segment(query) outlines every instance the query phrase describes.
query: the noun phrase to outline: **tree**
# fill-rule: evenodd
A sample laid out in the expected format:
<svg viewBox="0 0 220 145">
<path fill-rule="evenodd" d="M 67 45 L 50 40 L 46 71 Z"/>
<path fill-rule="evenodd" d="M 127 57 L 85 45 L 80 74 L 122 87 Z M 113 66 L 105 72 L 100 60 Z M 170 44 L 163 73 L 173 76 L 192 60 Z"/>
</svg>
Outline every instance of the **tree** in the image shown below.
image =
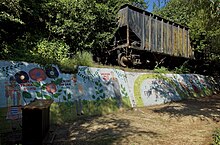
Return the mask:
<svg viewBox="0 0 220 145">
<path fill-rule="evenodd" d="M 7 0 L 3 0 L 3 1 L 0 5 L 0 17 L 1 19 L 0 24 L 1 28 L 0 33 L 0 45 L 1 51 L 0 53 L 1 59 L 12 60 L 24 60 L 29 57 L 31 56 L 30 51 L 34 48 L 35 44 L 37 44 L 38 39 L 41 39 L 47 32 L 45 28 L 44 15 L 44 4 L 48 2 L 48 0 L 33 0 L 29 1 L 25 0 L 13 0 L 15 1 Z"/>
<path fill-rule="evenodd" d="M 121 0 L 99 0 L 93 1 L 89 0 L 65 0 L 61 1 L 59 0 L 49 4 L 50 9 L 48 9 L 49 21 L 47 21 L 47 26 L 53 37 L 58 37 L 63 40 L 70 45 L 72 51 L 74 52 L 80 50 L 87 50 L 95 52 L 101 51 L 109 45 L 110 41 L 114 35 L 115 30 L 117 27 L 117 13 L 121 5 L 124 3 L 134 2 L 134 0 L 130 0 L 125 1 Z M 144 0 L 140 1 L 135 1 L 144 4 Z"/>
<path fill-rule="evenodd" d="M 121 6 L 126 3 L 138 3 L 146 7 L 144 0 L 14 0 L 12 4 L 11 0 L 4 0 L 0 5 L 1 10 L 0 13 L 1 22 L 0 20 L 1 29 L 0 44 L 1 51 L 0 55 L 2 59 L 25 60 L 32 56 L 40 56 L 34 53 L 41 52 L 38 47 L 41 42 L 47 46 L 45 43 L 53 45 L 58 39 L 61 44 L 58 46 L 65 46 L 70 47 L 70 52 L 74 52 L 78 51 L 87 50 L 96 54 L 104 52 L 104 49 L 108 47 L 113 36 L 117 28 L 117 13 Z M 51 47 L 45 47 L 49 49 Z"/>
<path fill-rule="evenodd" d="M 220 50 L 219 46 L 220 40 L 220 11 L 219 13 L 220 5 L 220 1 L 218 0 L 192 0 L 188 1 L 184 0 L 170 0 L 165 7 L 155 11 L 154 13 L 159 15 L 165 18 L 175 22 L 189 27 L 190 29 L 190 35 L 193 48 L 197 51 L 203 51 L 206 49 L 211 53 L 216 53 L 220 54 Z"/>
</svg>

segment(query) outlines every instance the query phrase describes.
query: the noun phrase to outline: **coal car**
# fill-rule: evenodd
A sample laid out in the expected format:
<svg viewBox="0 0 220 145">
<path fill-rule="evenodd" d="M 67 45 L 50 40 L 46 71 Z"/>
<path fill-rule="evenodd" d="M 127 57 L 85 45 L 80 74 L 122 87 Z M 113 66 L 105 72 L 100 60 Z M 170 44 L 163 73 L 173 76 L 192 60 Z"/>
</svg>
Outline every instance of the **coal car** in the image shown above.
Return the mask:
<svg viewBox="0 0 220 145">
<path fill-rule="evenodd" d="M 186 27 L 170 21 L 139 8 L 128 4 L 123 6 L 118 13 L 118 28 L 114 40 L 114 44 L 112 48 L 109 52 L 115 56 L 115 58 L 119 65 L 126 67 L 129 64 L 134 64 L 132 65 L 141 64 L 152 63 L 153 60 L 155 65 L 155 62 L 165 58 L 172 58 L 193 59 L 194 55 L 193 51 L 190 45 L 189 33 L 189 29 Z"/>
</svg>

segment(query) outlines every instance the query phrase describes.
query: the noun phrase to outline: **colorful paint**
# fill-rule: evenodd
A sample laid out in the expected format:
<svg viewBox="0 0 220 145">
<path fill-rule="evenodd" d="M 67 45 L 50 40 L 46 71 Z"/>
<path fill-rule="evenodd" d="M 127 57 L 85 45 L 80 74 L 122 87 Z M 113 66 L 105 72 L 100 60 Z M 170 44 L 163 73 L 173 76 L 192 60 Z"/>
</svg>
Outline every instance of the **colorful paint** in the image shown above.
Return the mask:
<svg viewBox="0 0 220 145">
<path fill-rule="evenodd" d="M 125 97 L 129 99 L 129 93 L 127 84 L 127 80 L 123 71 L 114 69 L 104 69 L 84 67 L 79 67 L 77 75 L 73 74 L 64 74 L 60 72 L 58 66 L 41 66 L 37 64 L 29 63 L 22 62 L 0 61 L 0 76 L 1 90 L 0 94 L 1 96 L 0 107 L 19 106 L 27 104 L 31 101 L 35 99 L 52 99 L 56 102 L 75 102 L 79 105 L 76 109 L 82 110 L 82 106 L 80 102 L 83 100 L 94 101 L 104 100 L 109 98 L 116 99 L 118 108 L 123 107 L 122 98 Z"/>
<path fill-rule="evenodd" d="M 56 102 L 76 102 L 76 110 L 78 109 L 77 114 L 82 113 L 83 107 L 83 102 L 88 101 L 92 101 L 96 102 L 96 107 L 100 107 L 100 102 L 106 101 L 115 102 L 114 105 L 120 108 L 124 105 L 123 100 L 126 99 L 130 102 L 126 102 L 132 107 L 140 107 L 164 103 L 187 98 L 207 96 L 219 91 L 219 81 L 213 78 L 195 74 L 153 74 L 147 73 L 125 72 L 121 70 L 115 69 L 84 67 L 86 66 L 79 66 L 77 74 L 65 74 L 60 72 L 58 66 L 41 66 L 38 64 L 22 62 L 0 61 L 0 84 L 1 88 L 0 95 L 0 107 L 21 106 L 27 104 L 36 98 L 39 99 L 52 99 Z"/>
<path fill-rule="evenodd" d="M 122 98 L 129 98 L 129 92 L 127 80 L 124 71 L 115 69 L 98 68 L 82 67 L 84 66 L 80 67 L 79 66 L 77 77 L 78 82 L 86 89 L 84 96 L 85 101 L 86 100 L 101 100 L 105 99 L 112 98 L 116 99 L 118 108 L 123 107 L 122 100 Z"/>
<path fill-rule="evenodd" d="M 136 104 L 137 107 L 149 106 L 151 105 L 162 104 L 167 102 L 180 100 L 190 98 L 200 97 L 212 95 L 214 93 L 219 92 L 219 80 L 215 79 L 211 77 L 206 77 L 201 75 L 195 74 L 154 74 L 134 73 L 128 72 L 130 73 L 126 73 L 129 84 L 128 85 L 131 92 L 134 97 Z"/>
</svg>

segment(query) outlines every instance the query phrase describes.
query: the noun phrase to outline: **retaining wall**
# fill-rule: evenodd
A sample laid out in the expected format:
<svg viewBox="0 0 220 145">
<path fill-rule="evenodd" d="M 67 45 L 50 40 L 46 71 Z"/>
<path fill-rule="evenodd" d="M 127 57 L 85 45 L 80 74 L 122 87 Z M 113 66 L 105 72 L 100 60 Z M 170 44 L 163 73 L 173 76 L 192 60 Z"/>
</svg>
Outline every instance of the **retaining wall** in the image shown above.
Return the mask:
<svg viewBox="0 0 220 145">
<path fill-rule="evenodd" d="M 153 74 L 149 73 L 127 72 L 118 69 L 102 68 L 96 68 L 80 66 L 76 75 L 72 74 L 62 74 L 57 66 L 53 66 L 47 67 L 32 63 L 7 61 L 0 61 L 0 108 L 2 108 L 1 116 L 7 116 L 7 108 L 16 105 L 24 105 L 35 99 L 52 99 L 56 102 L 65 104 L 62 106 L 69 106 L 64 108 L 70 108 L 71 112 L 67 115 L 71 115 L 76 110 L 74 102 L 80 99 L 83 103 L 83 109 L 86 114 L 91 115 L 101 111 L 99 110 L 106 110 L 106 112 L 110 112 L 116 110 L 122 105 L 122 107 L 140 107 L 158 104 L 194 97 L 208 96 L 219 91 L 219 79 L 214 79 L 213 77 L 209 77 L 196 74 Z M 62 111 L 56 112 L 59 108 L 63 108 L 59 105 L 51 106 L 55 111 L 54 115 L 58 118 L 62 116 Z"/>
</svg>

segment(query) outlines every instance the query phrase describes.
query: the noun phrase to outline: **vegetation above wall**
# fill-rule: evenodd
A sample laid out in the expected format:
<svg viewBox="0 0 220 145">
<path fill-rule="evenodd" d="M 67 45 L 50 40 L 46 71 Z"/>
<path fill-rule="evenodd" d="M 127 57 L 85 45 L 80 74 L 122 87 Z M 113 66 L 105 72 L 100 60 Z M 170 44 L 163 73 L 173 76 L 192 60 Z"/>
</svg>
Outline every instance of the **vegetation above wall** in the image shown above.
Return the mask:
<svg viewBox="0 0 220 145">
<path fill-rule="evenodd" d="M 190 28 L 190 35 L 193 48 L 198 52 L 202 52 L 206 53 L 205 55 L 209 53 L 213 54 L 209 56 L 209 59 L 219 60 L 220 58 L 220 20 L 220 1 L 218 0 L 191 0 L 187 2 L 184 0 L 169 0 L 171 1 L 161 0 L 166 2 L 168 2 L 167 3 L 165 7 L 159 8 L 155 8 L 155 9 L 154 13 L 174 22 L 187 26 Z"/>
<path fill-rule="evenodd" d="M 0 27 L 1 25 L 0 34 L 0 58 L 3 60 L 20 60 L 28 62 L 51 63 L 63 64 L 65 62 L 71 62 L 74 60 L 66 60 L 69 58 L 69 54 L 75 54 L 84 50 L 96 54 L 103 54 L 109 45 L 112 38 L 117 27 L 117 13 L 121 5 L 125 3 L 130 3 L 137 2 L 143 5 L 145 4 L 144 0 L 112 0 L 104 1 L 97 0 L 93 1 L 83 0 L 78 1 L 76 0 L 34 0 L 30 1 L 22 0 L 3 0 L 0 4 Z"/>
<path fill-rule="evenodd" d="M 88 59 L 79 60 L 75 54 L 79 54 L 83 51 L 86 51 L 88 55 L 93 56 L 90 54 L 102 56 L 106 53 L 106 49 L 110 46 L 114 33 L 117 29 L 117 13 L 120 8 L 120 6 L 126 3 L 138 3 L 146 9 L 147 1 L 141 0 L 97 0 L 93 1 L 83 0 L 79 1 L 75 0 L 32 0 L 31 2 L 23 0 L 14 0 L 13 3 L 9 0 L 3 0 L 0 5 L 0 24 L 1 28 L 0 33 L 0 59 L 5 60 L 13 60 L 39 63 L 44 64 L 52 63 L 57 64 L 66 72 L 73 72 L 76 65 L 85 65 L 92 66 L 93 62 L 89 60 L 89 64 L 85 63 L 81 63 Z M 211 52 L 210 59 L 219 60 L 219 50 L 220 26 L 219 21 L 220 17 L 219 10 L 219 0 L 207 1 L 199 1 L 193 0 L 186 4 L 184 0 L 163 0 L 167 2 L 166 7 L 155 9 L 155 13 L 165 18 L 189 27 L 191 31 L 191 37 L 193 46 L 199 51 L 206 51 Z M 74 56 L 72 60 L 70 56 Z"/>
</svg>

